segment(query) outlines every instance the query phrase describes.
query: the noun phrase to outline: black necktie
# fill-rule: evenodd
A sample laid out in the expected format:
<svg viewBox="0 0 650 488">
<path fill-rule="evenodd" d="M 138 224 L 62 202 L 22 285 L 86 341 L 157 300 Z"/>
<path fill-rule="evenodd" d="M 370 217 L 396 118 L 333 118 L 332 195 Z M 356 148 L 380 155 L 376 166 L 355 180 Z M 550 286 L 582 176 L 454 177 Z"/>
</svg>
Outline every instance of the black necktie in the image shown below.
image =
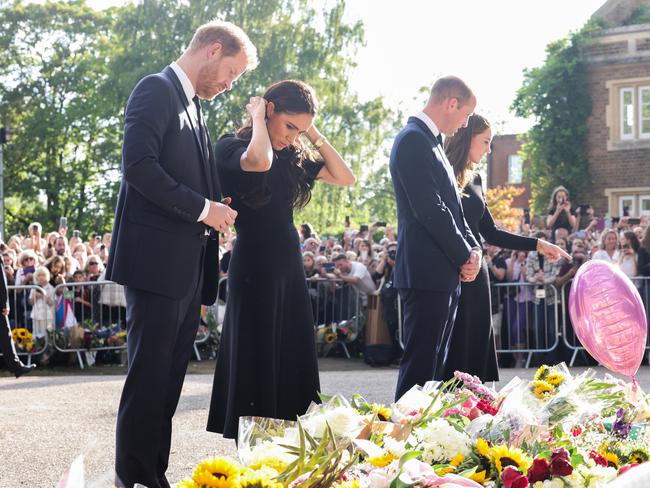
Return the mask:
<svg viewBox="0 0 650 488">
<path fill-rule="evenodd" d="M 440 132 L 437 137 L 436 135 L 436 138 L 438 141 L 441 147 L 443 144 L 442 134 Z"/>
<path fill-rule="evenodd" d="M 202 152 L 205 159 L 208 159 L 207 151 L 206 150 L 207 146 L 207 142 L 205 136 L 205 129 L 202 120 L 201 112 L 201 108 L 198 96 L 196 94 L 193 99 L 196 109 L 199 133 L 199 138 Z"/>
</svg>

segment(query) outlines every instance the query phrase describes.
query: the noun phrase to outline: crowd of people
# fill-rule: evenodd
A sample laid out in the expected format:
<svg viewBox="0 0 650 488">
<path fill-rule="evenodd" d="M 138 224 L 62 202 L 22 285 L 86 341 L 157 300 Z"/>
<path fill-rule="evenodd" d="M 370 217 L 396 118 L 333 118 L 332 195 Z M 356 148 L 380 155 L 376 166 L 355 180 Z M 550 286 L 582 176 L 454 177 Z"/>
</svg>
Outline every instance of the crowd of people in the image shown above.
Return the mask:
<svg viewBox="0 0 650 488">
<path fill-rule="evenodd" d="M 40 223 L 34 222 L 28 226 L 26 235 L 14 234 L 0 244 L 3 262 L 3 269 L 8 285 L 17 287 L 14 292 L 9 294 L 9 320 L 13 328 L 24 327 L 30 331 L 37 344 L 58 325 L 68 327 L 90 321 L 94 323 L 107 322 L 124 326 L 125 306 L 123 286 L 115 284 L 107 284 L 100 286 L 61 286 L 73 283 L 91 283 L 104 281 L 105 265 L 108 258 L 112 234 L 94 234 L 87 240 L 83 239 L 81 232 L 74 230 L 70 238 L 67 227 L 61 227 L 56 231 L 44 233 Z M 47 351 L 37 359 L 46 363 L 50 355 Z M 66 306 L 70 308 L 70 314 L 61 313 Z M 70 297 L 67 303 L 64 296 L 67 291 Z"/>
</svg>

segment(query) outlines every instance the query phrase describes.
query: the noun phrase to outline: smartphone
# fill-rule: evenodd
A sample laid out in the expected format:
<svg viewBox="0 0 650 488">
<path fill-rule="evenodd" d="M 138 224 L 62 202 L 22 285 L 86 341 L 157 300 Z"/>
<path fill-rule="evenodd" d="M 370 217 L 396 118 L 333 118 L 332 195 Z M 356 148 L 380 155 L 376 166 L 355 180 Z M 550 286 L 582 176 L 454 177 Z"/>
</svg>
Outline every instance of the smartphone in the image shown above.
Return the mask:
<svg viewBox="0 0 650 488">
<path fill-rule="evenodd" d="M 618 224 L 620 221 L 620 217 L 612 217 L 612 224 Z"/>
<path fill-rule="evenodd" d="M 359 231 L 363 233 L 364 232 L 368 232 L 369 228 L 368 225 L 364 225 L 366 224 L 362 225 L 361 224 Z"/>
<path fill-rule="evenodd" d="M 382 221 L 378 221 L 374 223 L 375 227 L 386 227 L 387 223 L 387 222 Z"/>
<path fill-rule="evenodd" d="M 23 268 L 24 269 L 24 273 L 34 273 L 35 271 L 35 267 L 33 266 L 28 266 Z"/>
<path fill-rule="evenodd" d="M 60 219 L 60 223 L 59 227 L 62 228 L 67 228 L 67 217 L 61 217 Z"/>
<path fill-rule="evenodd" d="M 80 237 L 81 235 L 81 234 L 80 230 L 74 230 L 73 232 L 73 236 L 76 237 Z"/>
<path fill-rule="evenodd" d="M 641 223 L 641 219 L 639 218 L 635 218 L 631 217 L 629 218 L 628 219 L 628 223 L 631 225 L 638 225 Z"/>
<path fill-rule="evenodd" d="M 605 227 L 605 219 L 602 217 L 598 217 L 597 220 L 595 227 L 595 230 L 599 231 L 603 231 Z"/>
<path fill-rule="evenodd" d="M 329 273 L 333 272 L 335 268 L 335 264 L 332 262 L 325 262 L 327 263 L 323 263 L 323 270 L 328 273 Z"/>
<path fill-rule="evenodd" d="M 347 215 L 345 217 L 345 227 L 349 227 L 350 225 L 350 217 L 351 216 Z"/>
</svg>

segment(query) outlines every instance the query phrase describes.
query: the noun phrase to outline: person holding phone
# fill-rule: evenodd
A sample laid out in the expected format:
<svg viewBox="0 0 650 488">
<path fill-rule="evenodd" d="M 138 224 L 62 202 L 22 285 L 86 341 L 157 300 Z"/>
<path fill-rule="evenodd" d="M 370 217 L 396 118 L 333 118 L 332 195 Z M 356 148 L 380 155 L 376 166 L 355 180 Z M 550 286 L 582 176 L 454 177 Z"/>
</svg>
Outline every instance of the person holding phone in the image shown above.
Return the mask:
<svg viewBox="0 0 650 488">
<path fill-rule="evenodd" d="M 551 230 L 552 236 L 557 228 L 565 228 L 569 234 L 573 233 L 576 228 L 577 221 L 575 212 L 572 208 L 569 199 L 569 191 L 563 186 L 558 186 L 553 190 L 550 203 L 547 220 L 547 227 Z"/>
<path fill-rule="evenodd" d="M 445 151 L 452 166 L 461 198 L 464 215 L 472 234 L 478 239 L 506 249 L 513 249 L 509 271 L 516 262 L 515 279 L 525 275 L 525 263 L 526 251 L 536 251 L 548 261 L 557 261 L 560 257 L 571 258 L 564 250 L 542 239 L 521 236 L 507 232 L 497 227 L 485 201 L 481 177 L 475 170 L 485 155 L 490 153 L 492 134 L 491 126 L 485 118 L 477 114 L 469 116 L 467 126 L 459 129 L 456 134 L 446 140 Z M 476 280 L 462 280 L 460 298 L 450 340 L 450 346 L 442 377 L 445 380 L 452 378 L 456 369 L 480 377 L 482 381 L 497 381 L 499 376 L 492 322 L 492 312 L 489 273 L 486 260 L 482 260 Z"/>
<path fill-rule="evenodd" d="M 318 402 L 319 380 L 313 326 L 313 313 L 306 282 L 298 235 L 293 219 L 294 210 L 303 208 L 310 201 L 312 188 L 316 181 L 343 186 L 353 185 L 355 177 L 336 150 L 318 130 L 314 122 L 319 108 L 314 90 L 303 81 L 285 80 L 271 85 L 261 97 L 252 97 L 247 107 L 248 121 L 233 135 L 225 135 L 214 147 L 224 194 L 232 197 L 232 207 L 239 213 L 236 222 L 237 244 L 233 251 L 229 271 L 227 305 L 215 374 L 207 429 L 229 438 L 237 438 L 239 417 L 252 415 L 292 420 L 304 412 L 312 401 Z M 301 136 L 307 139 L 315 150 L 309 150 Z"/>
</svg>

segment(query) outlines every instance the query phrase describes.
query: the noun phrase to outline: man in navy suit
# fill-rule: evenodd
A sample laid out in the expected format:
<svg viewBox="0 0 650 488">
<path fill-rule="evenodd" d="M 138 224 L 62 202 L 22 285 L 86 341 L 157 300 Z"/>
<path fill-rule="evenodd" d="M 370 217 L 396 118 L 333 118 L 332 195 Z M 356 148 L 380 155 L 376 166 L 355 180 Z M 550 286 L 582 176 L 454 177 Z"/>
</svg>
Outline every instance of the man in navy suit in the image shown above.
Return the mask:
<svg viewBox="0 0 650 488">
<path fill-rule="evenodd" d="M 465 127 L 476 105 L 476 98 L 464 82 L 458 78 L 449 76 L 436 81 L 423 111 L 408 119 L 407 125 L 397 136 L 390 155 L 390 168 L 398 210 L 398 244 L 394 274 L 394 287 L 398 289 L 403 305 L 404 354 L 401 363 L 396 392 L 396 400 L 416 384 L 422 385 L 432 379 L 441 379 L 460 294 L 460 280 L 473 281 L 479 270 L 482 249 L 465 222 L 459 192 L 453 170 L 443 150 L 441 133 L 451 137 L 459 128 Z"/>
<path fill-rule="evenodd" d="M 253 69 L 257 62 L 256 49 L 243 31 L 231 23 L 212 21 L 198 28 L 189 46 L 179 59 L 161 72 L 143 78 L 133 90 L 126 106 L 122 162 L 122 179 L 117 206 L 106 278 L 124 284 L 127 306 L 128 371 L 119 407 L 116 432 L 116 484 L 129 487 L 139 482 L 149 488 L 170 487 L 165 475 L 170 451 L 172 419 L 177 405 L 200 319 L 201 301 L 215 298 L 218 267 L 218 254 L 214 232 L 225 229 L 234 222 L 237 213 L 222 200 L 210 139 L 201 112 L 199 99 L 210 100 L 226 90 L 247 70 Z"/>
</svg>

